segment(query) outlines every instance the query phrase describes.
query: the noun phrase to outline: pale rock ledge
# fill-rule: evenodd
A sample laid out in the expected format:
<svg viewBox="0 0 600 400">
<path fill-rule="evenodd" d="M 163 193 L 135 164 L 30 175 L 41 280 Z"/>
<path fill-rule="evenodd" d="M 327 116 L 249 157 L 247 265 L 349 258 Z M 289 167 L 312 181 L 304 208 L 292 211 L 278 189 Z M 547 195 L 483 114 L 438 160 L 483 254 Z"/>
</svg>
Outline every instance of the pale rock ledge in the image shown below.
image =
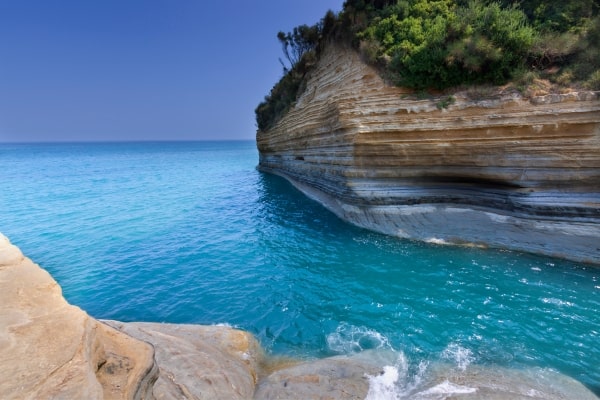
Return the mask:
<svg viewBox="0 0 600 400">
<path fill-rule="evenodd" d="M 308 76 L 305 89 L 291 109 L 270 130 L 257 132 L 260 170 L 281 175 L 343 219 L 359 226 L 396 236 L 438 243 L 472 244 L 525 251 L 600 264 L 600 100 L 597 92 L 576 92 L 525 98 L 513 89 L 479 98 L 475 90 L 454 93 L 450 102 L 447 95 L 421 100 L 404 89 L 386 85 L 375 70 L 363 62 L 354 50 L 331 45 L 325 49 L 314 70 Z"/>
<path fill-rule="evenodd" d="M 19 249 L 0 234 L 0 361 L 0 399 L 151 399 L 152 386 L 158 375 L 158 369 L 154 361 L 154 351 L 151 345 L 135 339 L 91 318 L 82 310 L 67 303 L 62 295 L 61 288 L 47 272 L 22 255 Z"/>
<path fill-rule="evenodd" d="M 108 321 L 101 322 L 92 318 L 79 308 L 68 304 L 62 296 L 60 287 L 47 272 L 27 258 L 0 233 L 0 379 L 0 398 L 4 400 L 85 399 L 158 399 L 162 400 L 179 399 L 299 399 L 354 399 L 377 398 L 383 366 L 396 364 L 398 355 L 394 352 L 366 352 L 317 360 L 266 359 L 255 338 L 250 334 L 230 327 Z M 434 364 L 420 385 L 402 393 L 393 387 L 383 387 L 385 394 L 425 400 L 444 398 L 477 400 L 494 398 L 511 399 L 536 398 L 548 400 L 572 398 L 593 400 L 598 398 L 578 381 L 548 369 L 509 370 L 500 368 L 474 367 L 462 372 L 450 365 Z"/>
</svg>

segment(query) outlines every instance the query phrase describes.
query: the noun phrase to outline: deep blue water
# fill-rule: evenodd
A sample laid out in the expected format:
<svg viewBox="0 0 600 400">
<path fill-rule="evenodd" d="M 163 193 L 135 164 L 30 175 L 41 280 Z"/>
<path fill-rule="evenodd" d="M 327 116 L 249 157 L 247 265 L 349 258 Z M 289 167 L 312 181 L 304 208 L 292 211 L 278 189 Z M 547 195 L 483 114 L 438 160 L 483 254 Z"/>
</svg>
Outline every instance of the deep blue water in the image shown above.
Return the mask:
<svg viewBox="0 0 600 400">
<path fill-rule="evenodd" d="M 505 251 L 431 245 L 383 236 L 344 223 L 319 205 L 304 196 L 283 179 L 256 171 L 258 157 L 254 142 L 171 142 L 163 143 L 31 144 L 0 144 L 0 228 L 23 252 L 50 272 L 60 284 L 67 299 L 98 318 L 123 320 L 210 324 L 225 323 L 253 332 L 269 352 L 300 357 L 320 357 L 378 348 L 392 349 L 405 354 L 411 365 L 445 359 L 465 367 L 471 364 L 515 368 L 538 367 L 550 368 L 575 378 L 600 394 L 600 268 L 556 259 Z"/>
</svg>

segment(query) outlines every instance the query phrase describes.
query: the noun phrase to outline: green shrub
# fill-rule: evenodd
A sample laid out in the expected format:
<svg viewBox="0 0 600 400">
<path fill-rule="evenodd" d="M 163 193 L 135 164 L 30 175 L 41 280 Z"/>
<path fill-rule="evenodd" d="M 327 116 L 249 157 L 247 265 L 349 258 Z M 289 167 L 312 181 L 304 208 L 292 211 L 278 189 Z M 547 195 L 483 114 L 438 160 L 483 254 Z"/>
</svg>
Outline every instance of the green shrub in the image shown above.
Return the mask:
<svg viewBox="0 0 600 400">
<path fill-rule="evenodd" d="M 304 25 L 294 28 L 292 32 L 278 32 L 277 37 L 281 44 L 285 58 L 289 62 L 289 67 L 280 59 L 285 74 L 274 86 L 269 93 L 255 110 L 257 129 L 262 130 L 269 129 L 286 113 L 296 100 L 302 89 L 305 76 L 316 62 L 326 35 L 332 35 L 336 28 L 337 19 L 334 13 L 329 10 L 324 18 L 318 23 L 312 26 Z"/>
<path fill-rule="evenodd" d="M 395 84 L 416 89 L 416 93 L 423 93 L 430 88 L 441 89 L 458 86 L 497 85 L 512 81 L 524 93 L 536 86 L 545 86 L 539 90 L 549 90 L 540 78 L 547 78 L 559 85 L 576 85 L 598 90 L 600 86 L 600 3 L 596 0 L 567 0 L 559 2 L 542 0 L 379 0 L 345 0 L 342 12 L 336 15 L 330 11 L 319 23 L 313 26 L 303 25 L 286 34 L 281 31 L 278 36 L 291 68 L 284 67 L 284 75 L 256 110 L 257 127 L 261 130 L 270 128 L 290 107 L 303 89 L 305 76 L 316 62 L 326 41 L 340 41 L 355 46 L 366 61 L 378 67 L 385 79 Z M 439 108 L 445 108 L 451 104 L 448 98 L 439 101 Z M 483 95 L 474 89 L 470 89 L 477 96 Z"/>
<path fill-rule="evenodd" d="M 580 46 L 580 50 L 573 62 L 573 70 L 576 78 L 586 81 L 600 68 L 600 17 L 597 17 L 590 21 L 584 35 L 582 35 L 579 45 Z"/>
<path fill-rule="evenodd" d="M 371 49 L 378 49 L 379 54 L 371 55 L 370 59 L 380 60 L 386 56 L 391 59 L 388 67 L 399 76 L 397 84 L 417 88 L 433 87 L 440 89 L 464 83 L 479 82 L 503 83 L 512 77 L 514 71 L 523 64 L 536 36 L 534 31 L 528 24 L 525 14 L 517 8 L 502 8 L 498 2 L 487 3 L 471 1 L 460 8 L 451 0 L 413 0 L 398 2 L 373 20 L 369 26 L 357 35 L 360 39 L 369 44 Z"/>
<path fill-rule="evenodd" d="M 304 72 L 303 68 L 305 65 L 301 60 L 292 69 L 285 73 L 281 80 L 273 87 L 269 95 L 265 97 L 264 101 L 259 104 L 255 110 L 257 126 L 259 130 L 265 130 L 273 126 L 282 115 L 286 113 L 297 98 L 304 76 Z"/>
<path fill-rule="evenodd" d="M 591 73 L 588 78 L 584 83 L 584 86 L 589 89 L 594 90 L 600 90 L 600 69 L 597 69 L 597 70 Z"/>
<path fill-rule="evenodd" d="M 456 102 L 456 98 L 453 96 L 448 96 L 440 100 L 436 103 L 436 107 L 440 110 L 448 108 L 448 107 Z"/>
<path fill-rule="evenodd" d="M 518 3 L 519 7 L 523 10 L 532 25 L 543 32 L 548 32 L 561 33 L 570 31 L 577 32 L 585 25 L 586 21 L 592 18 L 597 14 L 599 6 L 597 0 L 564 0 L 560 1 L 556 0 L 552 1 L 544 0 L 520 0 Z M 503 6 L 508 7 L 516 3 L 514 0 L 499 0 Z"/>
</svg>

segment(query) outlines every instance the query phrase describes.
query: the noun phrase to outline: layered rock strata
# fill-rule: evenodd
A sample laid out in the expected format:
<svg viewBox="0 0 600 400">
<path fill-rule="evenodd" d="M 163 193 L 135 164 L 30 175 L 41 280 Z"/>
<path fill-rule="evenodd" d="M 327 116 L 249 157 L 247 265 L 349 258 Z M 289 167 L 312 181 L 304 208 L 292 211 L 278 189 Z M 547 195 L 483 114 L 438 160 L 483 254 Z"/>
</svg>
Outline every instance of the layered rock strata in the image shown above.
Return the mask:
<svg viewBox="0 0 600 400">
<path fill-rule="evenodd" d="M 425 399 L 462 398 L 461 393 L 473 400 L 495 398 L 509 399 L 540 398 L 549 400 L 570 398 L 597 399 L 595 395 L 575 380 L 548 369 L 511 370 L 479 367 L 466 370 L 443 364 L 432 366 L 430 373 L 414 381 L 391 367 L 381 367 L 399 363 L 398 354 L 392 351 L 371 351 L 316 360 L 266 359 L 256 339 L 250 334 L 230 327 L 108 321 L 100 322 L 65 301 L 58 285 L 47 272 L 36 265 L 0 234 L 0 361 L 0 399 L 249 399 L 359 399 L 389 396 Z"/>
<path fill-rule="evenodd" d="M 514 90 L 497 91 L 478 99 L 477 89 L 421 100 L 406 90 L 387 85 L 373 68 L 365 64 L 353 50 L 329 46 L 308 78 L 305 90 L 287 114 L 271 129 L 257 132 L 260 170 L 281 175 L 342 218 L 356 225 L 391 235 L 441 243 L 471 243 L 538 253 L 600 264 L 600 100 L 597 92 L 574 92 L 525 98 Z"/>
</svg>

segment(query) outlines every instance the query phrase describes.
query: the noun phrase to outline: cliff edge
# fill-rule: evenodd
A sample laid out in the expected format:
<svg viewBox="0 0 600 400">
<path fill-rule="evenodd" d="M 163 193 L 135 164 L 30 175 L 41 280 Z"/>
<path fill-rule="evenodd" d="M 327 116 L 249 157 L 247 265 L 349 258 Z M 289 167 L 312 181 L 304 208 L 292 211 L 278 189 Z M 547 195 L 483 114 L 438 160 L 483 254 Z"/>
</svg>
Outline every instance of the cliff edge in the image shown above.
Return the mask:
<svg viewBox="0 0 600 400">
<path fill-rule="evenodd" d="M 526 98 L 515 90 L 499 90 L 485 97 L 475 89 L 421 100 L 407 90 L 387 85 L 375 70 L 363 62 L 354 50 L 330 44 L 306 79 L 306 87 L 290 110 L 271 128 L 257 133 L 260 170 L 281 175 L 343 219 L 359 226 L 396 236 L 438 243 L 472 244 L 523 251 L 600 264 L 600 99 L 597 92 L 552 93 Z"/>
</svg>

